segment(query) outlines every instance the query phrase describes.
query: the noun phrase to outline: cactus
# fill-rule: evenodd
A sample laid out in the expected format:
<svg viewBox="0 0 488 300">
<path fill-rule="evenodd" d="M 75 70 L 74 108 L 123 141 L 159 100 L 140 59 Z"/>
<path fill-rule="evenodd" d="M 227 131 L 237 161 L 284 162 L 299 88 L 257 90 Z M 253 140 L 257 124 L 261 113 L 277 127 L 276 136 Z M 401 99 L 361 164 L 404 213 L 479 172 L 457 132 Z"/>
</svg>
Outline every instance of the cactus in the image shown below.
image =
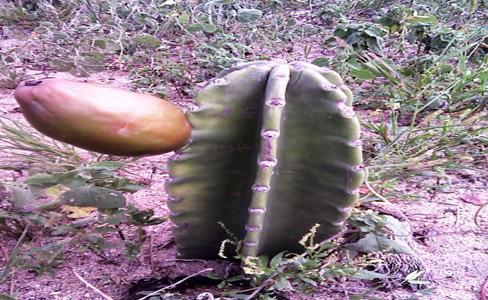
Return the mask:
<svg viewBox="0 0 488 300">
<path fill-rule="evenodd" d="M 170 178 L 167 184 L 169 195 L 168 203 L 180 256 L 190 258 L 211 258 L 216 256 L 223 241 L 229 238 L 229 232 L 242 242 L 242 253 L 246 258 L 263 254 L 272 255 L 282 251 L 302 251 L 299 241 L 316 224 L 320 225 L 315 236 L 316 240 L 324 240 L 339 232 L 358 196 L 358 189 L 363 178 L 359 123 L 351 107 L 352 94 L 336 72 L 309 64 L 298 62 L 287 64 L 268 62 L 255 62 L 241 65 L 225 71 L 204 88 L 197 98 L 199 108 L 188 116 L 193 129 L 189 144 L 177 152 L 170 162 Z"/>
<path fill-rule="evenodd" d="M 153 97 L 97 86 L 59 80 L 48 80 L 27 84 L 17 89 L 15 95 L 25 116 L 34 127 L 48 136 L 91 150 L 104 153 L 124 155 L 156 154 L 176 149 L 186 142 L 192 128 L 190 143 L 178 151 L 170 163 L 170 178 L 167 187 L 170 196 L 168 202 L 179 252 L 182 257 L 209 258 L 216 256 L 223 242 L 231 237 L 242 242 L 242 251 L 245 258 L 262 254 L 273 255 L 284 250 L 301 251 L 299 241 L 313 226 L 316 240 L 327 239 L 341 230 L 352 206 L 358 198 L 358 189 L 363 177 L 359 124 L 351 107 L 353 96 L 336 72 L 299 62 L 285 64 L 270 62 L 255 62 L 241 65 L 224 71 L 203 90 L 197 98 L 201 108 L 188 115 L 190 125 L 178 109 Z"/>
</svg>

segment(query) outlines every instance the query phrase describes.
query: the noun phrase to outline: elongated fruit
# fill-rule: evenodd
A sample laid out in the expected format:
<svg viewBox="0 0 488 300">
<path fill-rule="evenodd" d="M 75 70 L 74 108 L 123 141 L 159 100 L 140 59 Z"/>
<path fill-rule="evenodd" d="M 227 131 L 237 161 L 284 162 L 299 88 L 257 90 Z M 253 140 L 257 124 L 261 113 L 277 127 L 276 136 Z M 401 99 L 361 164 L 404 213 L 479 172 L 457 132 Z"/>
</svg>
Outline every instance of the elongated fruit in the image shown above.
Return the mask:
<svg viewBox="0 0 488 300">
<path fill-rule="evenodd" d="M 31 125 L 42 133 L 50 137 L 88 150 L 107 154 L 132 156 L 158 154 L 172 151 L 185 145 L 191 135 L 191 127 L 182 111 L 174 105 L 156 97 L 98 85 L 59 79 L 49 79 L 41 81 L 28 82 L 23 86 L 18 87 L 14 94 L 15 98 L 20 105 L 22 112 Z"/>
</svg>

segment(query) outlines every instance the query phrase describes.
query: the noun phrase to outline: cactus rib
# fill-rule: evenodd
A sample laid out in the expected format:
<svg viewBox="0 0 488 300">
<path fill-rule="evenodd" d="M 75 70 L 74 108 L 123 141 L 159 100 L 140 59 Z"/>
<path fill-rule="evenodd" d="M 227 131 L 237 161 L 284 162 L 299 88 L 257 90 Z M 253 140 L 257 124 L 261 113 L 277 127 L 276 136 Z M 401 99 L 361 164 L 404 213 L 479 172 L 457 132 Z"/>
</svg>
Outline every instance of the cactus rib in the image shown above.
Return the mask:
<svg viewBox="0 0 488 300">
<path fill-rule="evenodd" d="M 260 120 L 261 100 L 263 96 L 269 70 L 268 66 L 252 65 L 213 80 L 196 98 L 200 108 L 189 115 L 189 120 L 193 128 L 192 132 L 191 143 L 180 151 L 170 164 L 171 181 L 166 186 L 171 197 L 168 205 L 173 214 L 171 218 L 174 225 L 174 233 L 180 255 L 186 257 L 211 258 L 216 256 L 221 242 L 229 237 L 219 223 L 224 224 L 227 229 L 238 237 L 242 238 L 247 217 L 256 166 L 250 162 L 255 160 L 257 156 L 256 150 L 258 146 Z"/>
<path fill-rule="evenodd" d="M 265 216 L 267 199 L 274 167 L 277 163 L 277 141 L 280 131 L 283 107 L 286 103 L 285 96 L 287 87 L 290 77 L 290 68 L 286 65 L 278 65 L 272 69 L 267 83 L 264 100 L 263 117 L 260 148 L 258 157 L 256 177 L 255 182 L 252 188 L 252 196 L 251 205 L 249 209 L 249 219 L 246 228 L 247 233 L 243 245 L 243 254 L 246 256 L 257 256 L 259 239 Z"/>
<path fill-rule="evenodd" d="M 324 240 L 341 230 L 352 206 L 358 198 L 358 189 L 363 177 L 359 124 L 351 107 L 352 94 L 337 73 L 305 63 L 282 64 L 269 62 L 243 64 L 225 71 L 202 91 L 197 99 L 201 108 L 188 116 L 193 128 L 191 141 L 170 164 L 171 181 L 167 185 L 173 201 L 167 202 L 173 214 L 171 219 L 175 226 L 174 231 L 180 255 L 184 257 L 204 258 L 215 257 L 223 240 L 228 239 L 229 232 L 243 242 L 243 256 L 272 255 L 285 250 L 303 251 L 298 242 L 315 224 L 320 224 L 316 234 L 316 240 Z M 225 231 L 218 223 L 225 224 Z"/>
</svg>

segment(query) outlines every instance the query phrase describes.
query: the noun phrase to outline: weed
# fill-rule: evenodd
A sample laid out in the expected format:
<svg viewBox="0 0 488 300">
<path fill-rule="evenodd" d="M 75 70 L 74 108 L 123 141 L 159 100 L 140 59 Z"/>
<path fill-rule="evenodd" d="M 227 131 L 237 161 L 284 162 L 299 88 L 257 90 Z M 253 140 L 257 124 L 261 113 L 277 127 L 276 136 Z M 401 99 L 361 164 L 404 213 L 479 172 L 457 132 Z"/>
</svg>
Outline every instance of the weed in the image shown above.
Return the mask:
<svg viewBox="0 0 488 300">
<path fill-rule="evenodd" d="M 0 232 L 18 240 L 17 246 L 13 249 L 6 265 L 2 270 L 1 282 L 7 280 L 12 269 L 17 268 L 33 271 L 39 275 L 46 274 L 53 275 L 57 266 L 64 262 L 66 249 L 85 249 L 94 253 L 104 260 L 112 261 L 104 255 L 104 250 L 112 248 L 123 249 L 129 259 L 137 256 L 146 238 L 144 227 L 159 224 L 165 221 L 166 217 L 155 217 L 153 210 L 140 210 L 131 204 L 127 204 L 123 193 L 133 193 L 145 187 L 120 175 L 128 161 L 122 160 L 114 161 L 102 160 L 99 155 L 91 155 L 96 159 L 83 158 L 73 147 L 51 140 L 29 130 L 19 122 L 2 120 L 0 124 L 2 147 L 10 154 L 3 163 L 3 168 L 21 170 L 27 170 L 30 175 L 26 178 L 10 182 L 4 181 L 1 186 L 8 192 L 1 202 L 2 208 L 0 212 Z M 35 237 L 50 236 L 51 242 L 38 246 Z"/>
</svg>

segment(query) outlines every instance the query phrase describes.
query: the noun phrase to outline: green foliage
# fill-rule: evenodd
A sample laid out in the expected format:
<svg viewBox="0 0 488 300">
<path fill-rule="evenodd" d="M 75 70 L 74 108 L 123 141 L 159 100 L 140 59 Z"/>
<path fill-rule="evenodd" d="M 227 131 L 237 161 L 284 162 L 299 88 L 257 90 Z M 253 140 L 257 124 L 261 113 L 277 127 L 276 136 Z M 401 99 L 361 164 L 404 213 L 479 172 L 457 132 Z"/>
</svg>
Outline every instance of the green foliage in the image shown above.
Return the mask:
<svg viewBox="0 0 488 300">
<path fill-rule="evenodd" d="M 213 40 L 203 43 L 197 48 L 198 60 L 199 65 L 203 68 L 206 68 L 213 72 L 208 75 L 215 74 L 217 73 L 214 71 L 219 71 L 239 62 L 243 62 L 245 57 L 251 50 L 249 47 L 238 42 L 238 37 L 233 34 L 221 34 Z"/>
<path fill-rule="evenodd" d="M 362 237 L 355 242 L 346 245 L 346 248 L 352 251 L 362 253 L 389 252 L 404 254 L 414 255 L 414 252 L 408 244 L 407 241 L 410 235 L 409 229 L 398 220 L 390 216 L 380 216 L 371 211 L 366 211 L 353 214 L 349 222 L 360 230 Z"/>
<path fill-rule="evenodd" d="M 405 26 L 407 13 L 405 8 L 403 7 L 399 7 L 393 6 L 395 7 L 390 8 L 378 21 L 380 24 L 388 28 L 390 33 L 399 32 L 401 32 Z"/>
<path fill-rule="evenodd" d="M 221 279 L 220 287 L 222 296 L 237 299 L 247 299 L 252 296 L 258 296 L 264 299 L 271 299 L 284 293 L 295 292 L 307 293 L 312 292 L 321 285 L 333 283 L 347 278 L 368 281 L 377 281 L 387 280 L 387 275 L 368 270 L 371 263 L 363 254 L 402 249 L 402 253 L 407 251 L 412 255 L 412 250 L 404 241 L 409 235 L 405 230 L 404 224 L 391 216 L 381 215 L 375 212 L 355 210 L 349 220 L 350 227 L 348 231 L 342 234 L 342 238 L 317 243 L 316 238 L 318 226 L 313 226 L 307 234 L 298 242 L 303 248 L 303 254 L 294 254 L 286 252 L 281 252 L 271 258 L 264 256 L 243 258 L 242 265 L 244 273 L 233 277 Z M 405 281 L 414 280 L 419 273 L 410 274 L 404 278 Z M 378 242 L 385 248 L 373 246 Z M 344 259 L 348 251 L 347 257 L 357 257 L 353 259 Z M 374 235 L 377 240 L 373 241 L 370 237 Z"/>
<path fill-rule="evenodd" d="M 144 227 L 158 224 L 165 221 L 166 217 L 155 217 L 153 210 L 140 210 L 127 202 L 123 193 L 133 193 L 144 187 L 121 175 L 129 161 L 83 160 L 72 147 L 48 139 L 27 130 L 25 126 L 13 121 L 2 121 L 0 131 L 3 143 L 9 145 L 4 148 L 12 154 L 7 161 L 2 162 L 3 167 L 8 169 L 25 168 L 30 174 L 26 179 L 4 182 L 0 185 L 5 196 L 1 199 L 0 222 L 0 233 L 18 240 L 17 246 L 13 249 L 5 267 L 0 270 L 0 282 L 7 280 L 13 268 L 19 268 L 33 271 L 40 275 L 45 274 L 54 275 L 55 270 L 64 260 L 67 249 L 85 249 L 95 253 L 104 260 L 111 261 L 103 254 L 106 249 L 113 248 L 122 249 L 129 258 L 136 257 L 146 237 Z M 36 235 L 50 236 L 51 243 L 39 245 L 29 239 Z M 25 160 L 25 153 L 29 153 L 31 160 L 19 165 L 16 160 Z M 56 161 L 48 163 L 51 158 Z"/>
<path fill-rule="evenodd" d="M 376 53 L 381 54 L 383 51 L 383 46 L 384 38 L 388 33 L 385 29 L 374 24 L 349 24 L 347 25 L 342 25 L 336 28 L 334 32 L 334 35 L 345 40 L 349 44 L 356 50 L 370 50 Z"/>
</svg>

